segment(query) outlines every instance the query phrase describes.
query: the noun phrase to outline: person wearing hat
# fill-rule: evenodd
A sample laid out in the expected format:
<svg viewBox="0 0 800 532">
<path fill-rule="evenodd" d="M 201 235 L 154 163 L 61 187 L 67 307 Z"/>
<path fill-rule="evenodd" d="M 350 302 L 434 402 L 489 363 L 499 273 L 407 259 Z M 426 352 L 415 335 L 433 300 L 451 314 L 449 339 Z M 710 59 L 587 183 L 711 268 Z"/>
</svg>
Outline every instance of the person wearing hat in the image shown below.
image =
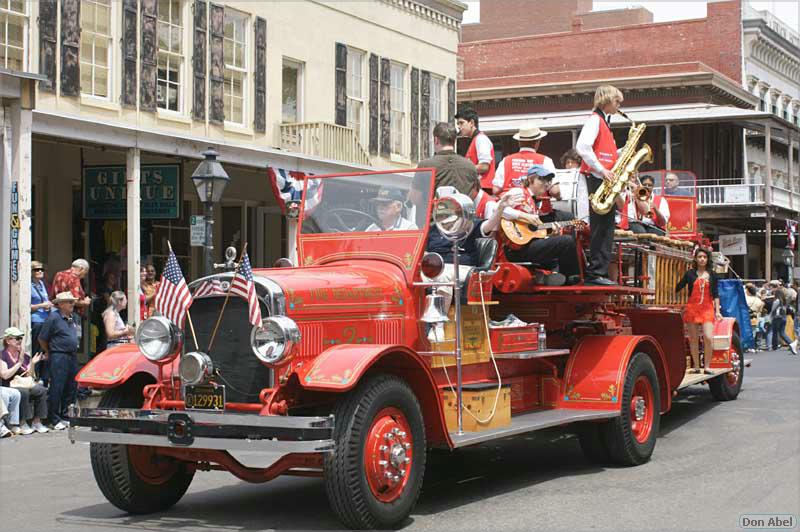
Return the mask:
<svg viewBox="0 0 800 532">
<path fill-rule="evenodd" d="M 519 144 L 519 151 L 504 157 L 497 167 L 492 184 L 493 194 L 498 195 L 514 187 L 521 187 L 523 179 L 527 176 L 528 170 L 535 164 L 543 166 L 555 174 L 555 165 L 550 158 L 538 152 L 541 141 L 548 133 L 531 123 L 524 123 L 513 137 Z M 551 191 L 551 195 L 555 195 L 555 191 Z"/>
<path fill-rule="evenodd" d="M 75 304 L 78 299 L 70 292 L 62 292 L 57 294 L 54 303 L 57 308 L 57 312 L 52 312 L 43 326 L 39 334 L 39 342 L 46 354 L 50 364 L 50 383 L 48 407 L 50 419 L 57 431 L 69 427 L 69 422 L 65 419 L 67 406 L 76 401 L 77 395 L 77 385 L 75 381 L 77 370 L 78 329 L 80 328 L 80 319 L 74 311 Z"/>
<path fill-rule="evenodd" d="M 470 108 L 464 108 L 455 115 L 459 132 L 459 136 L 469 138 L 470 142 L 466 156 L 474 165 L 480 179 L 481 187 L 491 193 L 496 167 L 495 155 L 493 143 L 486 134 L 479 130 L 479 117 L 476 111 Z"/>
<path fill-rule="evenodd" d="M 31 262 L 31 349 L 33 353 L 40 352 L 40 347 L 38 341 L 39 332 L 50 313 L 53 307 L 47 287 L 44 280 L 44 267 L 42 263 L 35 260 Z M 47 360 L 41 360 L 36 368 L 36 372 L 46 386 L 48 381 L 47 368 Z"/>
<path fill-rule="evenodd" d="M 380 225 L 373 223 L 365 229 L 369 232 L 378 231 L 413 230 L 419 229 L 416 224 L 402 216 L 407 194 L 402 190 L 397 188 L 381 187 L 376 197 L 370 200 L 375 206 L 375 211 Z"/>
<path fill-rule="evenodd" d="M 578 276 L 580 272 L 576 241 L 573 235 L 555 235 L 542 239 L 534 239 L 523 245 L 516 244 L 507 239 L 501 230 L 500 235 L 504 245 L 506 257 L 513 262 L 528 262 L 550 270 L 558 268 L 559 272 L 546 277 L 545 283 L 549 285 L 562 285 L 568 282 L 572 284 L 579 281 Z M 528 171 L 522 187 L 514 187 L 504 194 L 512 197 L 511 202 L 514 208 L 504 208 L 503 217 L 535 226 L 542 225 L 541 215 L 541 197 L 546 196 L 554 177 L 554 172 L 542 165 L 534 164 Z"/>
<path fill-rule="evenodd" d="M 0 384 L 5 387 L 11 387 L 17 389 L 20 393 L 20 406 L 21 424 L 18 428 L 18 433 L 24 435 L 30 434 L 34 432 L 45 433 L 49 430 L 42 424 L 42 420 L 47 418 L 47 401 L 48 389 L 42 385 L 35 382 L 31 387 L 29 383 L 34 377 L 34 370 L 42 355 L 38 353 L 32 357 L 22 351 L 22 341 L 25 333 L 16 327 L 8 327 L 3 334 L 3 349 L 0 353 Z M 17 377 L 27 379 L 28 383 L 18 382 Z"/>
</svg>

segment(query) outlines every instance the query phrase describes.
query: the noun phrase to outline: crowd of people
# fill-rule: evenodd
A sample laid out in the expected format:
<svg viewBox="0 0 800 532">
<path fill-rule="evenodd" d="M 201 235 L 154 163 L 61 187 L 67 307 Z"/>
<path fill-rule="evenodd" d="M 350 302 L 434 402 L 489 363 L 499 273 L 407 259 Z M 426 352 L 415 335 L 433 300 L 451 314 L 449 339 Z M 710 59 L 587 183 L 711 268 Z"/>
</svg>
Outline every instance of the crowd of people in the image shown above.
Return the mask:
<svg viewBox="0 0 800 532">
<path fill-rule="evenodd" d="M 0 438 L 67 429 L 69 425 L 68 406 L 76 401 L 82 391 L 78 389 L 75 379 L 78 371 L 78 353 L 89 339 L 84 337 L 84 321 L 88 320 L 95 352 L 132 341 L 136 325 L 152 314 L 158 289 L 157 272 L 152 264 L 142 265 L 140 272 L 139 315 L 137 320 L 126 315 L 127 297 L 119 282 L 119 275 L 113 271 L 105 271 L 101 284 L 88 295 L 83 287 L 91 268 L 87 260 L 78 258 L 68 268 L 53 275 L 52 283 L 48 283 L 44 265 L 38 261 L 31 262 L 31 301 L 30 343 L 26 342 L 25 334 L 19 327 L 9 327 L 3 332 L 0 356 Z"/>
<path fill-rule="evenodd" d="M 792 355 L 798 355 L 798 339 L 800 339 L 800 311 L 798 293 L 800 289 L 800 281 L 795 280 L 791 285 L 785 286 L 777 279 L 758 287 L 753 283 L 745 284 L 746 299 L 755 340 L 755 350 L 775 351 L 784 346 L 788 347 Z M 790 338 L 790 329 L 793 329 L 794 340 Z M 792 327 L 787 326 L 791 323 Z"/>
</svg>

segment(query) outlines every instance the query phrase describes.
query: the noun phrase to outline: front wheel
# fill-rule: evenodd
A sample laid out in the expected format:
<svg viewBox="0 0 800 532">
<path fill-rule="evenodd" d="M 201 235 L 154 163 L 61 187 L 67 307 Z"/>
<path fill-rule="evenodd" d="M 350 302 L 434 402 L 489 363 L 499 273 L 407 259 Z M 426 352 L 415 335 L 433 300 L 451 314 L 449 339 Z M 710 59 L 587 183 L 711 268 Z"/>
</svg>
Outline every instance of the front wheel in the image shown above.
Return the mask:
<svg viewBox="0 0 800 532">
<path fill-rule="evenodd" d="M 99 488 L 108 501 L 121 510 L 134 514 L 143 514 L 156 512 L 168 509 L 178 502 L 186 492 L 194 476 L 194 469 L 187 464 L 168 457 L 157 455 L 152 447 L 116 444 L 90 443 L 91 463 L 94 475 Z M 100 408 L 138 408 L 142 406 L 141 389 L 113 389 L 105 394 L 100 403 Z"/>
<path fill-rule="evenodd" d="M 406 382 L 393 375 L 377 375 L 366 380 L 337 403 L 334 413 L 336 422 L 334 432 L 336 451 L 325 456 L 324 471 L 326 490 L 332 509 L 346 526 L 356 529 L 387 528 L 397 526 L 408 517 L 419 496 L 425 469 L 426 447 L 424 424 L 419 402 Z"/>
<path fill-rule="evenodd" d="M 710 380 L 709 383 L 710 392 L 715 399 L 719 401 L 729 401 L 737 398 L 742 386 L 744 369 L 744 363 L 741 346 L 741 340 L 737 334 L 732 337 L 729 359 L 731 366 L 731 371 Z"/>
<path fill-rule="evenodd" d="M 606 445 L 612 462 L 621 465 L 630 466 L 639 465 L 648 461 L 653 453 L 660 425 L 660 390 L 656 370 L 651 359 L 646 353 L 636 352 L 630 360 L 626 373 L 621 406 L 621 415 L 603 426 Z"/>
</svg>

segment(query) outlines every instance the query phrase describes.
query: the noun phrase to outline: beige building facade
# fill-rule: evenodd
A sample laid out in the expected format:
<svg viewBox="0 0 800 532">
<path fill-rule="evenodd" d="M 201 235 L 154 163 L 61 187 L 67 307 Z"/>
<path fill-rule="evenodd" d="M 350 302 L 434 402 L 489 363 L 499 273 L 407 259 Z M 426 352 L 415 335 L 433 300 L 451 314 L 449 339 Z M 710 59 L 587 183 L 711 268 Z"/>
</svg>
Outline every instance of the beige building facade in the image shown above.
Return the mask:
<svg viewBox="0 0 800 532">
<path fill-rule="evenodd" d="M 454 115 L 457 45 L 464 4 L 453 0 L 209 2 L 194 0 L 45 0 L 24 2 L 1 0 L 0 21 L 9 29 L 0 47 L 0 69 L 38 76 L 29 83 L 29 172 L 18 175 L 5 165 L 2 184 L 20 189 L 19 217 L 30 229 L 13 266 L 4 251 L 2 271 L 29 271 L 30 259 L 45 262 L 50 278 L 79 255 L 90 259 L 94 272 L 88 287 L 98 291 L 108 270 L 119 274 L 135 308 L 139 265 L 150 262 L 161 268 L 170 241 L 189 279 L 202 274 L 202 247 L 191 245 L 191 218 L 204 212 L 190 177 L 207 147 L 214 147 L 231 180 L 214 212 L 214 260 L 220 263 L 225 246 L 247 244 L 253 266 L 266 266 L 293 250 L 286 237 L 290 225 L 272 191 L 268 169 L 305 174 L 339 172 L 353 169 L 410 167 L 429 154 L 431 125 Z M 29 278 L 5 276 L 0 301 L 0 328 L 10 324 L 27 327 L 26 305 L 12 305 L 12 288 L 29 283 Z"/>
</svg>

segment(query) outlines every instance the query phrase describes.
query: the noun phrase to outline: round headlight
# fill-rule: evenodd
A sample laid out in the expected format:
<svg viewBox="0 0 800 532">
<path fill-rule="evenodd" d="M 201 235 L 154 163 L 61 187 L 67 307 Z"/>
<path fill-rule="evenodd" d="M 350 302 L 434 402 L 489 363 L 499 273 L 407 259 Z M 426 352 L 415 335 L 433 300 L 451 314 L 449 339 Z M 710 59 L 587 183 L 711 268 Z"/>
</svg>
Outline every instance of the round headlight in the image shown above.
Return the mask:
<svg viewBox="0 0 800 532">
<path fill-rule="evenodd" d="M 251 345 L 253 352 L 258 359 L 267 364 L 277 364 L 292 355 L 301 338 L 298 326 L 292 319 L 284 316 L 277 316 L 264 319 L 260 327 L 254 328 L 251 334 Z"/>
<path fill-rule="evenodd" d="M 193 385 L 202 382 L 206 377 L 211 375 L 214 370 L 212 361 L 206 353 L 198 352 L 189 352 L 182 357 L 180 361 L 179 371 L 181 379 L 187 384 Z"/>
<path fill-rule="evenodd" d="M 473 200 L 466 195 L 457 193 L 439 198 L 433 208 L 433 219 L 435 224 L 438 229 L 447 240 L 454 241 L 459 241 L 465 238 L 472 230 L 474 225 L 475 207 Z"/>
<path fill-rule="evenodd" d="M 161 316 L 158 316 L 149 318 L 141 323 L 135 334 L 135 341 L 141 352 L 150 360 L 154 362 L 161 361 L 170 355 L 174 353 L 180 338 L 180 333 L 171 321 Z"/>
</svg>

